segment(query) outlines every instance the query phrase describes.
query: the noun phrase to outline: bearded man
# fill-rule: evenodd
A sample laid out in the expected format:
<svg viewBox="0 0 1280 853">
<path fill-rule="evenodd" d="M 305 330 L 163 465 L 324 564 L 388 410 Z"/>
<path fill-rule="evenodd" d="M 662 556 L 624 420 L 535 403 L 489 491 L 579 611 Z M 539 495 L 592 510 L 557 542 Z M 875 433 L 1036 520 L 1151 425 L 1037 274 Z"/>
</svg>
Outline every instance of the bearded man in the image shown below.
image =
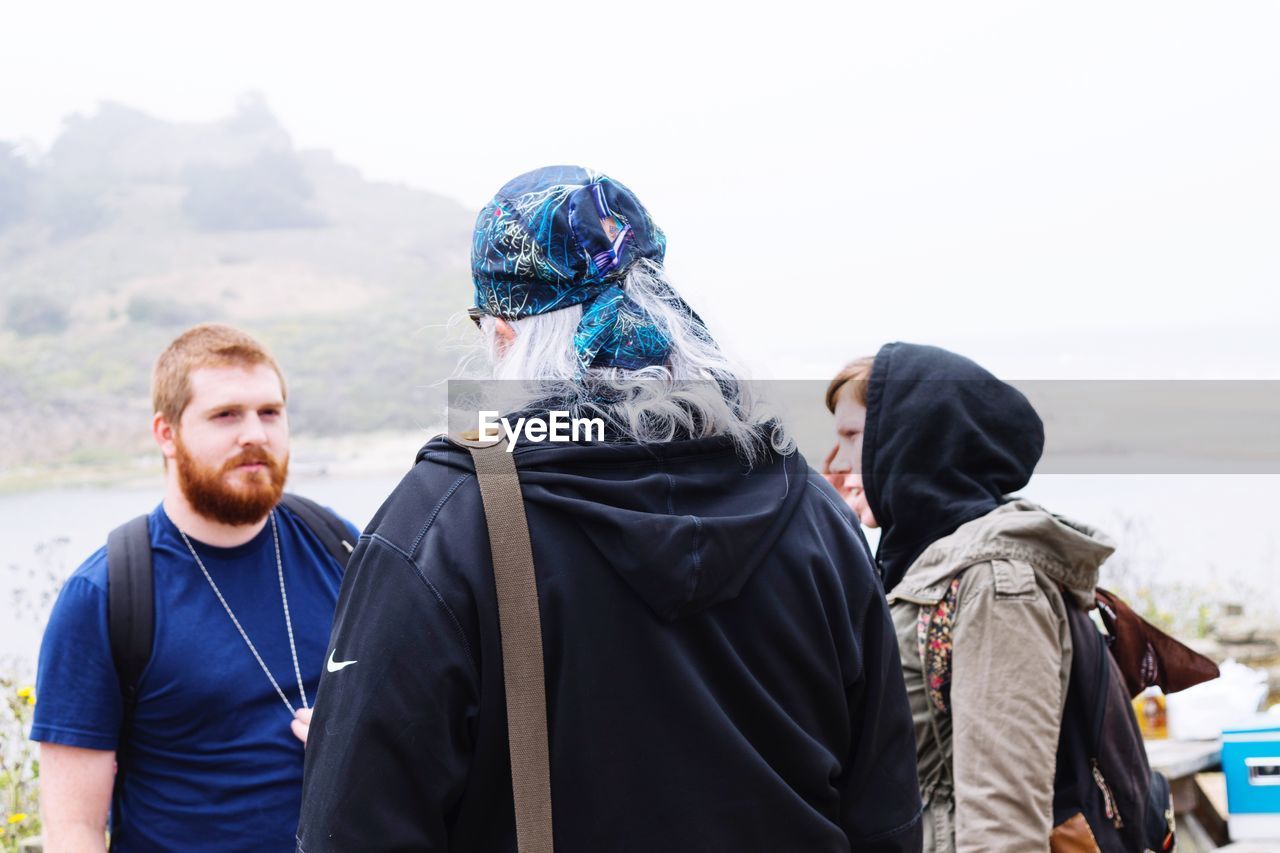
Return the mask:
<svg viewBox="0 0 1280 853">
<path fill-rule="evenodd" d="M 343 572 L 341 540 L 350 548 L 359 536 L 352 526 L 306 500 L 283 494 L 290 454 L 284 377 L 270 353 L 250 335 L 228 326 L 206 323 L 181 334 L 160 356 L 154 369 L 152 433 L 165 459 L 164 501 L 148 515 L 132 522 L 134 547 L 113 547 L 131 528 L 125 524 L 68 579 L 57 599 L 40 651 L 33 739 L 41 742 L 41 795 L 46 850 L 103 850 L 108 811 L 112 850 L 292 850 L 299 809 L 305 738 Z M 140 611 L 142 661 L 135 647 L 120 654 L 120 614 Z M 120 581 L 126 555 L 134 572 L 129 586 Z"/>
</svg>

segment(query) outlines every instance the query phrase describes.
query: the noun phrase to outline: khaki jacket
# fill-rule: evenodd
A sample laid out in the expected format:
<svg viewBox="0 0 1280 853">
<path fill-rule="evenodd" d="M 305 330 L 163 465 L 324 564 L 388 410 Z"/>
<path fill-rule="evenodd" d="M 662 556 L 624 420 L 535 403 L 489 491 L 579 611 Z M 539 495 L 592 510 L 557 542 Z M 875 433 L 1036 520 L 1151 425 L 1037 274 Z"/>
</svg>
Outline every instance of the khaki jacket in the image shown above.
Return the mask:
<svg viewBox="0 0 1280 853">
<path fill-rule="evenodd" d="M 918 768 L 924 806 L 924 851 L 1046 851 L 1051 830 L 1055 758 L 1071 663 L 1071 641 L 1061 589 L 1091 609 L 1100 564 L 1115 550 L 1109 539 L 1091 528 L 1054 515 L 1027 500 L 1016 500 L 966 524 L 925 550 L 889 595 L 916 733 Z M 962 571 L 952 626 L 951 715 L 942 715 L 928 702 L 916 628 L 921 612 L 932 612 Z"/>
</svg>

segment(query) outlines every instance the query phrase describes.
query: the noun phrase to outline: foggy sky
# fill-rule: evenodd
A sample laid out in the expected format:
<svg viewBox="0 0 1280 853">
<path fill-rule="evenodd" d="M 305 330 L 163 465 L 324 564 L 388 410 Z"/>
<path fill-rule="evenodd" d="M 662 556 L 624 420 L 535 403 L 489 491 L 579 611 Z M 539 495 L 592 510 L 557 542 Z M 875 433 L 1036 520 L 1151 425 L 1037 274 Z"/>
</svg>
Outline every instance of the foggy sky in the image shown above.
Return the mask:
<svg viewBox="0 0 1280 853">
<path fill-rule="evenodd" d="M 157 2 L 8 4 L 0 30 L 0 136 L 37 153 L 56 137 L 63 117 L 108 98 L 172 120 L 205 121 L 226 116 L 245 91 L 260 91 L 300 146 L 330 149 L 370 177 L 442 192 L 477 208 L 505 180 L 533 166 L 572 161 L 603 170 L 634 189 L 669 235 L 672 276 L 716 332 L 763 375 L 820 375 L 894 337 L 941 343 L 970 352 L 1008 376 L 1279 377 L 1280 225 L 1280 6 L 1266 2 L 788 4 L 725 6 L 718 14 L 691 3 L 423 4 L 255 4 L 233 0 L 210 7 Z"/>
</svg>

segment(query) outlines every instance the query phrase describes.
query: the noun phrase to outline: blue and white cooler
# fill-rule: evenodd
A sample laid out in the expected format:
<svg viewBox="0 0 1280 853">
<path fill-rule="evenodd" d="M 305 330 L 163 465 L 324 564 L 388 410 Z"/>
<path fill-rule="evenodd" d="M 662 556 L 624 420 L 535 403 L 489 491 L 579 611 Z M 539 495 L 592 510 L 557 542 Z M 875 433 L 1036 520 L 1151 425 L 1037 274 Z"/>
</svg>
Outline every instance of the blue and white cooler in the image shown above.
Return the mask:
<svg viewBox="0 0 1280 853">
<path fill-rule="evenodd" d="M 1224 729 L 1222 737 L 1222 765 L 1226 782 L 1228 805 L 1228 828 L 1232 840 L 1280 839 L 1280 721 L 1272 715 L 1252 724 Z"/>
</svg>

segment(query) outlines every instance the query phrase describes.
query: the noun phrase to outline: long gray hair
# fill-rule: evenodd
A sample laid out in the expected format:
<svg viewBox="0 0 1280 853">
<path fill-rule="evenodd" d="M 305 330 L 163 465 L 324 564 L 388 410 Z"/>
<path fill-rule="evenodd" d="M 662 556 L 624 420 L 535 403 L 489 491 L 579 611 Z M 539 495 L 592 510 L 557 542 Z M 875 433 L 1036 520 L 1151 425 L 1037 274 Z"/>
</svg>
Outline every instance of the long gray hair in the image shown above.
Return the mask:
<svg viewBox="0 0 1280 853">
<path fill-rule="evenodd" d="M 573 418 L 602 417 L 613 435 L 638 443 L 664 443 L 681 437 L 694 438 L 724 435 L 730 437 L 738 453 L 750 465 L 765 456 L 767 446 L 782 454 L 794 450 L 794 441 L 749 382 L 675 296 L 661 266 L 642 259 L 631 266 L 624 279 L 623 290 L 664 330 L 672 343 L 668 364 L 629 370 L 613 367 L 581 370 L 573 339 L 584 310 L 581 305 L 506 322 L 515 330 L 514 340 L 501 341 L 493 316 L 481 318 L 482 351 L 466 357 L 459 371 L 476 375 L 477 362 L 490 379 L 505 381 L 484 384 L 500 390 L 500 401 L 490 392 L 488 406 L 508 412 L 524 409 L 551 408 L 568 411 Z"/>
</svg>

